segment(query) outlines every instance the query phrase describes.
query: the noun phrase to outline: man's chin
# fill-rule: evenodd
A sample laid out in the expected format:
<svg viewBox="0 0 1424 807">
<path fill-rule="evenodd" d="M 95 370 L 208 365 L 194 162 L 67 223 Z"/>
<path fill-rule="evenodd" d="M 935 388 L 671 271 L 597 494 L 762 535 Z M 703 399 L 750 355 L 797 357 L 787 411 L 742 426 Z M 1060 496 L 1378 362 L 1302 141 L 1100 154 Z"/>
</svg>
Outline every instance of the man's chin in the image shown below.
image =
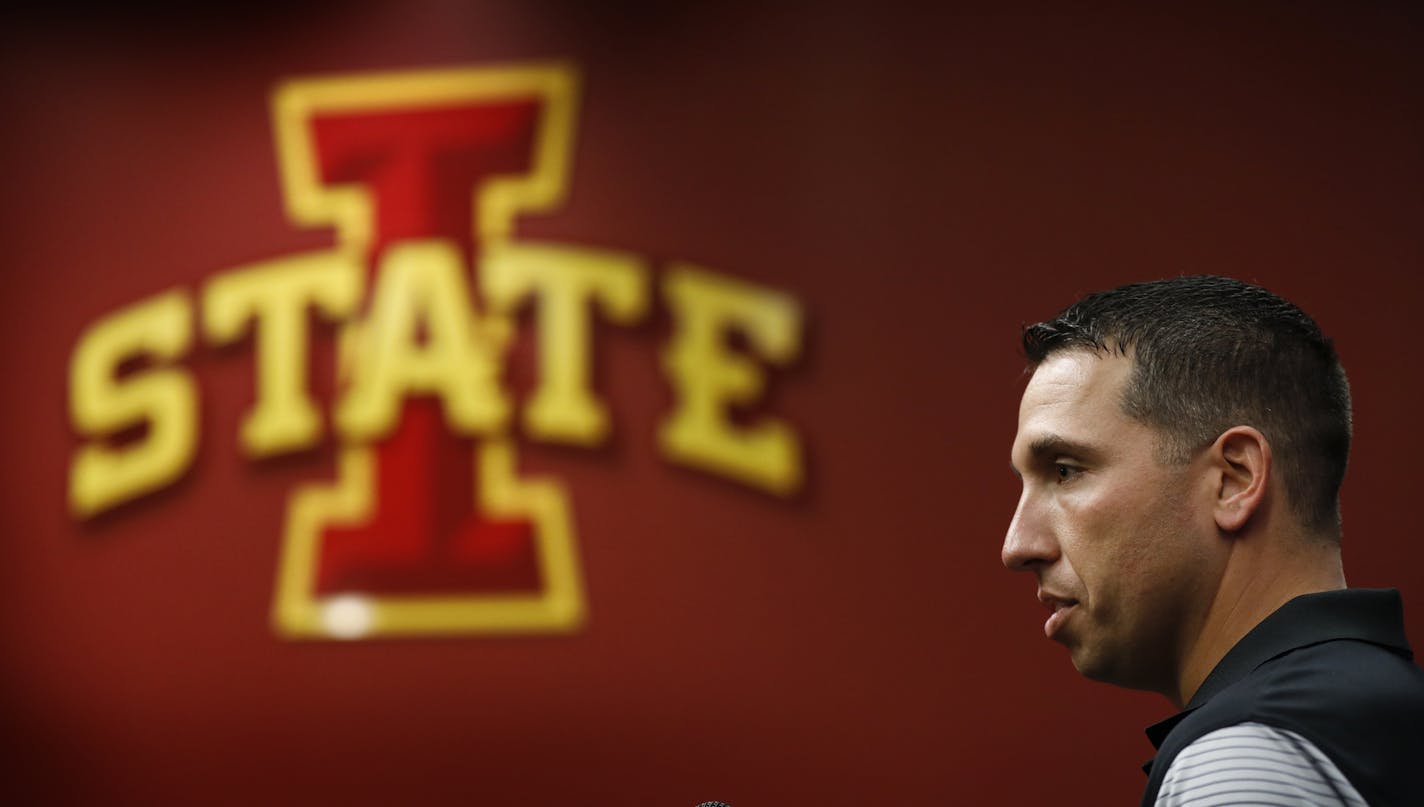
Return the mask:
<svg viewBox="0 0 1424 807">
<path fill-rule="evenodd" d="M 1067 644 L 1073 665 L 1079 674 L 1091 680 L 1112 684 L 1116 684 L 1121 676 L 1123 671 L 1101 652 L 1093 652 L 1094 648 L 1089 647 L 1080 642 Z"/>
<path fill-rule="evenodd" d="M 1070 657 L 1075 670 L 1081 675 L 1091 680 L 1102 680 L 1103 673 L 1100 666 L 1095 659 L 1085 652 L 1081 652 L 1076 648 L 1070 647 Z"/>
<path fill-rule="evenodd" d="M 1067 630 L 1062 630 L 1053 639 L 1063 644 L 1069 652 L 1072 664 L 1079 674 L 1090 680 L 1138 689 L 1125 681 L 1135 678 L 1131 665 L 1123 663 L 1124 659 L 1112 655 L 1102 642 L 1089 643 L 1082 634 Z"/>
</svg>

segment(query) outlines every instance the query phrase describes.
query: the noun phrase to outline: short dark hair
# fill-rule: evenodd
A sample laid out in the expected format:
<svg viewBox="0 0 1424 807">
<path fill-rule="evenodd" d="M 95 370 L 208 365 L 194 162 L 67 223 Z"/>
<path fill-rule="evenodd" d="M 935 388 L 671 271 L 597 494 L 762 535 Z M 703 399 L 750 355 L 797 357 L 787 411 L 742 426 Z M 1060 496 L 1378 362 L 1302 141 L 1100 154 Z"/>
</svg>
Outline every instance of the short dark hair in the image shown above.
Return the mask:
<svg viewBox="0 0 1424 807">
<path fill-rule="evenodd" d="M 1024 327 L 1021 341 L 1032 369 L 1057 352 L 1077 348 L 1132 357 L 1133 367 L 1120 402 L 1123 412 L 1159 432 L 1164 461 L 1183 462 L 1234 425 L 1249 425 L 1263 432 L 1270 444 L 1292 508 L 1307 530 L 1338 537 L 1340 526 L 1338 495 L 1347 464 L 1351 432 L 1350 389 L 1332 342 L 1306 313 L 1263 288 L 1220 276 L 1192 276 L 1128 285 L 1087 295 L 1048 321 Z"/>
</svg>

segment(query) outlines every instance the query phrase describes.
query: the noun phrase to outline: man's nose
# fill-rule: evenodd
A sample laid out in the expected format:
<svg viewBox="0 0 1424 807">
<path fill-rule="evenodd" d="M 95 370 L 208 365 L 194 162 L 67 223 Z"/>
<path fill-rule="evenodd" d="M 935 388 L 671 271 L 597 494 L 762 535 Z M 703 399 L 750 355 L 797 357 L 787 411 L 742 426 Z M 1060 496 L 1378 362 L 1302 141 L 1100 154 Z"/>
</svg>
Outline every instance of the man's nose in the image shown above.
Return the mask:
<svg viewBox="0 0 1424 807">
<path fill-rule="evenodd" d="M 1026 490 L 1021 497 L 1006 534 L 1001 551 L 1001 560 L 1009 570 L 1022 571 L 1031 570 L 1038 566 L 1052 564 L 1057 558 L 1057 544 L 1044 518 L 1040 508 Z"/>
</svg>

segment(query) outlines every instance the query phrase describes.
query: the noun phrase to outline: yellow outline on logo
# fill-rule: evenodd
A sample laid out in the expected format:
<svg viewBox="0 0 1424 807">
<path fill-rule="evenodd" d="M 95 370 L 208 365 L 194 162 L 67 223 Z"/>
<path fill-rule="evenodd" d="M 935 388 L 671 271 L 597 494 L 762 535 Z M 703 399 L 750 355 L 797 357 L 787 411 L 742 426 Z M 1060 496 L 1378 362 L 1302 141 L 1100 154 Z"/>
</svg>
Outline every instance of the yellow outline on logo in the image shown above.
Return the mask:
<svg viewBox="0 0 1424 807">
<path fill-rule="evenodd" d="M 474 501 L 483 513 L 499 518 L 525 518 L 531 521 L 544 591 L 531 595 L 372 596 L 348 595 L 320 598 L 314 594 L 315 568 L 322 526 L 361 524 L 370 518 L 374 502 L 374 458 L 369 445 L 341 448 L 335 484 L 303 485 L 290 500 L 276 580 L 272 616 L 275 630 L 290 638 L 366 638 L 383 636 L 573 631 L 584 623 L 586 607 L 567 496 L 560 485 L 548 479 L 520 480 L 516 473 L 516 454 L 509 436 L 493 435 L 475 447 L 476 479 Z M 571 151 L 578 78 L 570 66 L 555 63 L 374 74 L 295 80 L 279 86 L 272 96 L 274 131 L 285 204 L 290 220 L 302 227 L 335 226 L 338 250 L 364 263 L 370 247 L 373 206 L 365 188 L 355 185 L 321 185 L 309 124 L 316 114 L 401 109 L 538 97 L 543 101 L 530 174 L 495 177 L 474 189 L 472 229 L 487 252 L 508 239 L 515 213 L 555 209 L 563 200 Z M 341 341 L 347 347 L 356 341 L 346 332 Z"/>
</svg>

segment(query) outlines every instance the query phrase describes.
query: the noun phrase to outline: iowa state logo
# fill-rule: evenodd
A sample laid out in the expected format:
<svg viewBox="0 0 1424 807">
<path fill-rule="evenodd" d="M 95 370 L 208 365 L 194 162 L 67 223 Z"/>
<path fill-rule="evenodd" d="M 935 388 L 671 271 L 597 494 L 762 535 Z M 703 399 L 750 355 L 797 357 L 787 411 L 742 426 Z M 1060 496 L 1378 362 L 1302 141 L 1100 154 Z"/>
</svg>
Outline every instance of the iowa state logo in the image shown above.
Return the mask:
<svg viewBox="0 0 1424 807">
<path fill-rule="evenodd" d="M 286 638 L 321 638 L 571 631 L 587 616 L 569 493 L 554 479 L 525 478 L 518 474 L 514 430 L 534 441 L 592 448 L 609 439 L 608 405 L 591 386 L 591 318 L 632 325 L 661 303 L 674 325 L 661 359 L 675 402 L 655 429 L 665 459 L 783 496 L 802 482 L 802 455 L 792 427 L 767 415 L 748 423 L 732 419 L 729 408 L 759 399 L 768 365 L 788 364 L 799 352 L 802 327 L 799 305 L 785 294 L 680 263 L 654 270 L 634 254 L 514 238 L 516 218 L 557 209 L 566 193 L 575 123 L 577 79 L 567 65 L 540 64 L 300 79 L 279 86 L 271 103 L 285 209 L 294 226 L 334 231 L 332 247 L 225 270 L 194 289 L 176 288 L 116 310 L 89 326 L 77 341 L 70 365 L 70 419 L 79 441 L 69 471 L 69 503 L 76 518 L 87 518 L 171 485 L 189 469 L 198 448 L 199 390 L 183 360 L 194 352 L 252 338 L 256 397 L 236 436 L 245 456 L 260 459 L 309 450 L 330 436 L 338 445 L 334 479 L 296 489 L 288 499 L 272 604 L 273 627 Z M 504 374 L 520 310 L 532 311 L 538 377 L 526 401 L 514 401 Z M 312 321 L 335 323 L 338 332 L 333 400 L 323 406 L 309 387 Z"/>
</svg>

